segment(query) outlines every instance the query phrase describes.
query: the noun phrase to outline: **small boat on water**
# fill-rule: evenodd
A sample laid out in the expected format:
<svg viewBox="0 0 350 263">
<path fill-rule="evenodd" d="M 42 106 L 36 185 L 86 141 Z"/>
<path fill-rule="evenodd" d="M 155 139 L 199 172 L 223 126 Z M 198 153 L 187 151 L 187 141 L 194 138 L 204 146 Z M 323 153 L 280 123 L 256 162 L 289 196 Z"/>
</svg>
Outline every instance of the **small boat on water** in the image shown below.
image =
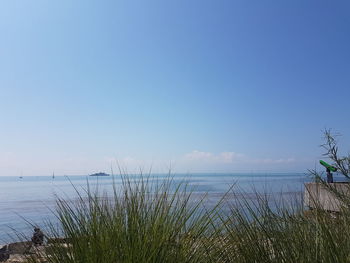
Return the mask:
<svg viewBox="0 0 350 263">
<path fill-rule="evenodd" d="M 101 172 L 92 174 L 88 175 L 90 176 L 98 176 L 96 177 L 105 176 L 109 176 L 111 175 Z"/>
</svg>

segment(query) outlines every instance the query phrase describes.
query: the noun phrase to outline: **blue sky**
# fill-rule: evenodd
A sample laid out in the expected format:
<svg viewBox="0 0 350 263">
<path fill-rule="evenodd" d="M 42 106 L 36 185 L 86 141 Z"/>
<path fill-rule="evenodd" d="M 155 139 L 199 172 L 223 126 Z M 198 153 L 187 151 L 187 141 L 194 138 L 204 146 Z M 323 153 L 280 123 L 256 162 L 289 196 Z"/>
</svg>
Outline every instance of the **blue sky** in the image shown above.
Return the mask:
<svg viewBox="0 0 350 263">
<path fill-rule="evenodd" d="M 131 171 L 139 167 L 147 169 L 152 165 L 154 172 L 164 172 L 171 166 L 175 172 L 228 172 L 243 171 L 302 172 L 314 167 L 321 154 L 322 132 L 323 128 L 331 128 L 343 134 L 341 141 L 345 151 L 350 149 L 349 99 L 350 95 L 350 1 L 224 1 L 189 0 L 169 1 L 160 0 L 140 1 L 1 1 L 0 17 L 0 175 L 46 175 L 54 171 L 58 174 L 78 174 L 110 169 L 117 162 Z"/>
</svg>

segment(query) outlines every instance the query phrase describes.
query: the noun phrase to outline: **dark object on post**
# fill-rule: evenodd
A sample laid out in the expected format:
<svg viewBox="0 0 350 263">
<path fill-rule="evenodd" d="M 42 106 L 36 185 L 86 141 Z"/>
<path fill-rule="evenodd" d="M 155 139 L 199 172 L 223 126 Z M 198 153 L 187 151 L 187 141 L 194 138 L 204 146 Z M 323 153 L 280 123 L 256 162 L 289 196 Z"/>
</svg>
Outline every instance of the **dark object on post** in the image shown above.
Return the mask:
<svg viewBox="0 0 350 263">
<path fill-rule="evenodd" d="M 332 172 L 336 172 L 337 170 L 337 168 L 329 164 L 322 160 L 320 160 L 320 164 L 324 166 L 326 168 L 327 176 L 327 183 L 333 183 L 333 173 L 332 175 L 331 170 Z"/>
<path fill-rule="evenodd" d="M 327 183 L 333 183 L 333 175 L 327 167 L 326 171 L 327 173 Z"/>
<path fill-rule="evenodd" d="M 34 228 L 34 231 L 32 239 L 31 239 L 33 243 L 35 246 L 42 245 L 43 245 L 44 239 L 44 235 L 42 231 L 41 232 L 40 228 Z"/>
</svg>

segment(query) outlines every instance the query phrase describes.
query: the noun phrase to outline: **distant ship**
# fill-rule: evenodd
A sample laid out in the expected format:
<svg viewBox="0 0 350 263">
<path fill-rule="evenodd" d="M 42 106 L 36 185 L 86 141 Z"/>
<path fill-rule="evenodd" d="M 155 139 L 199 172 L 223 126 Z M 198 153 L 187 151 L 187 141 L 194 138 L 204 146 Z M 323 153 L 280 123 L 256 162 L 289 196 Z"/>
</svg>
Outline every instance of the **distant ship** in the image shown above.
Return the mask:
<svg viewBox="0 0 350 263">
<path fill-rule="evenodd" d="M 97 173 L 91 174 L 88 176 L 109 176 L 111 175 L 101 172 Z"/>
</svg>

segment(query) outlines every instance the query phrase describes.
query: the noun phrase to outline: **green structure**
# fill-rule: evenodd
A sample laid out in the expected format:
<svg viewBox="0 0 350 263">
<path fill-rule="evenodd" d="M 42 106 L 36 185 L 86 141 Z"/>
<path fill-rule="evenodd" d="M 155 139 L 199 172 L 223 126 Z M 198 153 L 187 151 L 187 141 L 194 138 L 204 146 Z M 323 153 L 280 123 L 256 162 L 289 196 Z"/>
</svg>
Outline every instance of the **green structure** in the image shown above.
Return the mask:
<svg viewBox="0 0 350 263">
<path fill-rule="evenodd" d="M 322 160 L 320 160 L 320 164 L 324 166 L 325 168 L 331 170 L 329 171 L 336 172 L 337 170 L 337 168 L 329 164 Z"/>
<path fill-rule="evenodd" d="M 320 160 L 320 164 L 324 166 L 326 168 L 327 176 L 327 182 L 329 183 L 333 183 L 333 174 L 330 172 L 336 172 L 337 170 L 337 168 L 333 166 L 322 160 Z"/>
</svg>

